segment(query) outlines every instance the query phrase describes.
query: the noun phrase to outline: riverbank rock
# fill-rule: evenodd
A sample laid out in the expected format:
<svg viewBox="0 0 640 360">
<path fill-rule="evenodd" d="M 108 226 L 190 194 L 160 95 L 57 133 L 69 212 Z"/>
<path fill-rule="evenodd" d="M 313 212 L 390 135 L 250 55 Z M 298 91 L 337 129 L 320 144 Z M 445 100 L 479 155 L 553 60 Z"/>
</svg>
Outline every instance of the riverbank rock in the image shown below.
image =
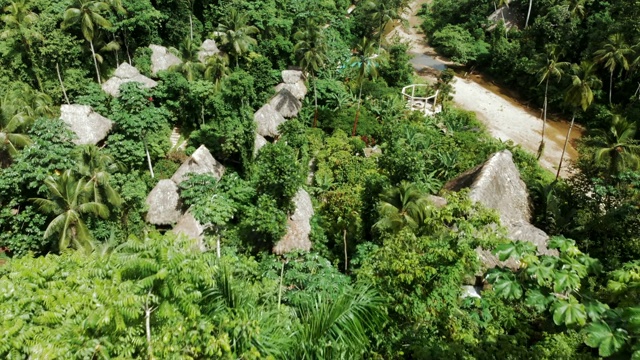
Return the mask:
<svg viewBox="0 0 640 360">
<path fill-rule="evenodd" d="M 510 151 L 504 150 L 494 154 L 483 164 L 462 174 L 449 182 L 444 186 L 445 190 L 456 191 L 466 188 L 470 189 L 469 197 L 472 201 L 481 203 L 485 207 L 496 210 L 500 217 L 502 225 L 507 229 L 507 238 L 518 241 L 528 241 L 536 245 L 539 254 L 550 255 L 558 255 L 557 251 L 548 249 L 547 244 L 549 236 L 541 230 L 530 224 L 531 208 L 527 189 L 513 161 L 513 157 Z M 494 267 L 498 265 L 516 268 L 520 265 L 511 259 L 503 263 L 488 251 L 478 249 L 478 254 L 486 267 Z"/>
<path fill-rule="evenodd" d="M 303 189 L 299 189 L 292 201 L 295 205 L 295 211 L 290 217 L 287 222 L 287 232 L 283 238 L 274 245 L 273 249 L 273 253 L 280 255 L 296 250 L 310 251 L 312 244 L 309 238 L 311 231 L 310 221 L 314 214 L 313 205 L 309 194 Z"/>
<path fill-rule="evenodd" d="M 198 53 L 198 58 L 200 62 L 205 62 L 208 57 L 212 56 L 217 55 L 222 52 L 218 49 L 216 42 L 215 41 L 215 40 L 210 39 L 206 39 L 201 46 L 201 50 Z"/>
<path fill-rule="evenodd" d="M 204 145 L 201 145 L 175 172 L 171 179 L 178 185 L 183 181 L 187 179 L 189 173 L 202 174 L 210 174 L 219 180 L 224 175 L 225 167 L 215 159 Z"/>
<path fill-rule="evenodd" d="M 159 71 L 168 70 L 172 66 L 181 64 L 182 60 L 178 57 L 169 51 L 166 47 L 152 44 L 148 47 L 152 50 L 151 61 L 151 69 L 152 75 L 156 75 Z"/>
<path fill-rule="evenodd" d="M 122 84 L 130 82 L 136 82 L 140 83 L 147 88 L 152 88 L 157 86 L 157 82 L 141 74 L 138 69 L 125 62 L 123 62 L 116 70 L 113 76 L 109 80 L 102 84 L 102 90 L 115 97 L 119 97 L 119 89 Z"/>
<path fill-rule="evenodd" d="M 75 104 L 71 105 L 61 105 L 60 111 L 61 113 L 60 118 L 76 135 L 78 138 L 72 141 L 77 145 L 92 144 L 94 145 L 103 140 L 107 135 L 113 126 L 113 122 L 109 119 L 93 111 L 91 107 L 87 105 L 80 105 Z"/>
<path fill-rule="evenodd" d="M 161 180 L 160 181 L 149 194 L 146 200 L 149 209 L 146 216 L 146 222 L 156 225 L 171 225 L 176 223 L 182 215 L 182 204 L 180 199 L 178 187 L 175 182 L 169 179 Z"/>
<path fill-rule="evenodd" d="M 276 137 L 279 135 L 278 126 L 283 123 L 287 120 L 269 103 L 267 103 L 254 113 L 254 121 L 256 124 L 256 128 L 257 134 L 263 137 Z"/>
</svg>

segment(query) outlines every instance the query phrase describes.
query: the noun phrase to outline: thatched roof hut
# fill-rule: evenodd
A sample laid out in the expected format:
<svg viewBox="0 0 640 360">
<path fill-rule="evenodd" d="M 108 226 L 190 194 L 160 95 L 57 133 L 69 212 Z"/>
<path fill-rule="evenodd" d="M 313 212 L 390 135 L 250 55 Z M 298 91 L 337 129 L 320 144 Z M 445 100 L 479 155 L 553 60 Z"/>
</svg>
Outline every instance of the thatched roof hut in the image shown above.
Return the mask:
<svg viewBox="0 0 640 360">
<path fill-rule="evenodd" d="M 500 21 L 504 21 L 505 27 L 509 30 L 515 27 L 517 30 L 520 26 L 518 25 L 523 22 L 521 13 L 510 7 L 502 6 L 494 11 L 491 15 L 488 16 L 488 20 L 494 23 L 488 27 L 488 30 L 493 30 Z"/>
<path fill-rule="evenodd" d="M 189 210 L 178 220 L 178 221 L 172 230 L 173 233 L 179 236 L 184 236 L 188 238 L 193 239 L 197 241 L 197 247 L 202 251 L 206 251 L 206 248 L 204 244 L 204 233 L 205 227 L 198 222 Z"/>
<path fill-rule="evenodd" d="M 74 105 L 62 105 L 60 109 L 61 114 L 60 119 L 76 134 L 77 138 L 73 142 L 78 145 L 87 144 L 96 144 L 104 139 L 114 124 L 110 119 L 106 118 L 95 112 L 90 106 L 73 104 Z"/>
<path fill-rule="evenodd" d="M 302 103 L 287 89 L 282 88 L 270 101 L 269 104 L 281 115 L 285 118 L 292 118 L 297 116 L 302 107 Z"/>
<path fill-rule="evenodd" d="M 538 254 L 557 255 L 557 251 L 548 249 L 547 245 L 548 235 L 541 230 L 530 224 L 531 212 L 528 191 L 514 163 L 511 151 L 504 150 L 494 154 L 483 164 L 462 174 L 449 182 L 443 187 L 447 190 L 458 191 L 464 188 L 470 188 L 470 199 L 498 212 L 502 224 L 507 230 L 507 237 L 513 240 L 532 242 L 538 247 Z M 478 252 L 482 260 L 487 267 L 493 267 L 499 264 L 504 266 L 517 267 L 515 262 L 500 263 L 494 255 L 487 251 L 479 249 Z"/>
<path fill-rule="evenodd" d="M 285 84 L 295 84 L 301 81 L 304 81 L 304 76 L 302 72 L 303 71 L 295 70 L 283 70 L 281 73 L 282 79 Z"/>
<path fill-rule="evenodd" d="M 201 174 L 211 174 L 218 180 L 224 175 L 225 167 L 215 159 L 204 145 L 201 145 L 178 169 L 171 178 L 178 185 L 183 181 L 188 178 L 188 174 L 192 173 Z"/>
<path fill-rule="evenodd" d="M 218 49 L 216 42 L 215 41 L 215 40 L 210 39 L 206 39 L 201 46 L 201 50 L 198 53 L 198 57 L 199 61 L 204 62 L 208 57 L 216 55 L 222 52 Z"/>
<path fill-rule="evenodd" d="M 286 121 L 286 119 L 269 103 L 261 107 L 254 115 L 254 120 L 256 124 L 256 133 L 264 137 L 275 137 L 279 135 L 278 126 Z"/>
<path fill-rule="evenodd" d="M 283 89 L 285 89 L 292 93 L 298 100 L 303 100 L 307 93 L 307 88 L 304 82 L 302 81 L 297 81 L 299 82 L 293 84 L 283 83 L 278 84 L 275 89 L 277 91 L 275 92 L 279 92 Z"/>
<path fill-rule="evenodd" d="M 312 246 L 309 236 L 311 232 L 311 228 L 310 221 L 314 214 L 313 205 L 310 196 L 304 189 L 300 189 L 296 194 L 292 200 L 295 205 L 295 210 L 292 216 L 288 219 L 287 223 L 288 227 L 287 232 L 283 238 L 274 245 L 273 249 L 273 253 L 280 255 L 296 250 L 300 250 L 309 251 Z"/>
<path fill-rule="evenodd" d="M 254 142 L 254 156 L 256 156 L 260 149 L 268 143 L 268 142 L 262 135 L 258 134 L 256 134 Z"/>
<path fill-rule="evenodd" d="M 160 181 L 149 194 L 146 200 L 149 209 L 146 216 L 146 221 L 155 225 L 171 225 L 176 223 L 182 215 L 182 203 L 180 199 L 178 187 L 175 182 L 169 179 L 161 180 Z"/>
<path fill-rule="evenodd" d="M 152 44 L 148 46 L 152 50 L 151 61 L 151 71 L 153 75 L 157 74 L 159 71 L 168 70 L 172 66 L 181 64 L 182 60 L 178 57 L 169 51 L 166 47 Z"/>
<path fill-rule="evenodd" d="M 157 82 L 141 74 L 137 69 L 126 62 L 123 62 L 116 70 L 113 77 L 104 83 L 102 85 L 102 89 L 106 92 L 115 97 L 119 96 L 119 88 L 123 83 L 132 82 L 136 82 L 141 83 L 144 87 L 151 88 L 157 86 Z"/>
</svg>

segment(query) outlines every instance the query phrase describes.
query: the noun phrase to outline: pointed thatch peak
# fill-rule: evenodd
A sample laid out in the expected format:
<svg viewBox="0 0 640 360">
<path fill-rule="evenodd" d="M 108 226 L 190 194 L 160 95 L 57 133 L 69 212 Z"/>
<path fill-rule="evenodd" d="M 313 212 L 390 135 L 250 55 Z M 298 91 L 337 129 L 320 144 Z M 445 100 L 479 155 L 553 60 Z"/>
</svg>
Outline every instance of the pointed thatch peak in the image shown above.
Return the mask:
<svg viewBox="0 0 640 360">
<path fill-rule="evenodd" d="M 304 81 L 302 71 L 296 70 L 283 70 L 281 74 L 284 83 L 287 84 L 295 84 L 299 82 L 300 81 Z"/>
<path fill-rule="evenodd" d="M 95 112 L 90 106 L 73 104 L 74 105 L 62 105 L 60 109 L 61 114 L 60 119 L 76 134 L 77 138 L 73 142 L 78 145 L 87 144 L 96 144 L 104 139 L 114 124 L 110 119 L 106 118 Z"/>
<path fill-rule="evenodd" d="M 261 107 L 254 115 L 254 121 L 256 124 L 256 133 L 264 137 L 275 137 L 279 135 L 278 126 L 286 121 L 282 115 L 269 103 Z"/>
<path fill-rule="evenodd" d="M 184 236 L 188 238 L 193 239 L 197 241 L 197 248 L 202 251 L 206 251 L 206 247 L 204 244 L 204 233 L 205 227 L 196 220 L 188 209 L 187 212 L 179 219 L 177 223 L 172 230 L 173 233 L 179 236 Z"/>
<path fill-rule="evenodd" d="M 153 75 L 157 74 L 159 71 L 168 70 L 172 66 L 181 64 L 182 60 L 178 57 L 169 51 L 166 47 L 152 44 L 148 46 L 152 50 L 151 61 L 151 71 Z"/>
<path fill-rule="evenodd" d="M 102 85 L 102 90 L 115 97 L 119 96 L 119 89 L 122 84 L 129 82 L 136 82 L 141 83 L 144 87 L 151 88 L 157 86 L 157 82 L 141 74 L 137 69 L 126 62 L 123 62 L 116 70 L 113 77 L 104 83 Z"/>
<path fill-rule="evenodd" d="M 182 215 L 182 204 L 180 199 L 178 187 L 175 182 L 169 179 L 160 180 L 148 196 L 146 202 L 149 208 L 146 217 L 146 221 L 155 225 L 171 225 L 176 223 Z"/>
<path fill-rule="evenodd" d="M 443 187 L 447 190 L 458 191 L 464 188 L 470 188 L 470 199 L 498 212 L 502 224 L 507 230 L 507 237 L 513 240 L 531 242 L 536 245 L 540 254 L 557 255 L 556 251 L 547 249 L 548 235 L 529 223 L 531 216 L 529 197 L 527 189 L 514 162 L 511 152 L 507 150 L 503 150 L 494 154 L 483 164 L 462 174 L 449 182 Z M 519 266 L 513 262 L 500 263 L 494 255 L 487 251 L 478 249 L 481 260 L 489 267 L 493 267 L 497 264 L 513 267 Z"/>
<path fill-rule="evenodd" d="M 202 144 L 178 169 L 171 178 L 176 184 L 179 184 L 186 179 L 188 174 L 192 173 L 201 174 L 210 174 L 219 180 L 223 175 L 226 168 L 213 157 L 208 149 Z"/>
<path fill-rule="evenodd" d="M 198 53 L 198 57 L 199 61 L 204 62 L 208 57 L 216 55 L 220 53 L 221 52 L 218 48 L 216 43 L 215 40 L 210 39 L 206 39 L 201 46 L 201 50 Z"/>
<path fill-rule="evenodd" d="M 259 134 L 256 134 L 254 141 L 254 156 L 256 156 L 260 149 L 268 143 L 268 142 L 266 139 L 266 138 Z"/>
<path fill-rule="evenodd" d="M 288 91 L 299 100 L 303 100 L 307 93 L 307 88 L 303 81 L 299 81 L 293 84 L 285 83 L 281 83 L 276 86 L 275 91 L 279 92 L 283 89 L 289 90 Z"/>
<path fill-rule="evenodd" d="M 524 21 L 520 12 L 510 7 L 502 6 L 494 11 L 493 13 L 488 16 L 488 20 L 489 20 L 495 23 L 488 27 L 489 32 L 494 29 L 499 22 L 504 21 L 507 30 L 514 28 L 518 29 L 520 24 Z"/>
<path fill-rule="evenodd" d="M 300 188 L 292 200 L 295 206 L 295 211 L 290 217 L 287 222 L 288 227 L 287 232 L 283 238 L 274 245 L 273 253 L 280 255 L 296 250 L 310 251 L 312 244 L 309 238 L 311 231 L 310 221 L 314 214 L 313 205 L 309 194 L 303 189 Z"/>
<path fill-rule="evenodd" d="M 301 110 L 302 104 L 288 89 L 282 89 L 270 100 L 269 104 L 279 113 L 285 118 L 292 118 L 298 115 L 299 111 Z"/>
</svg>

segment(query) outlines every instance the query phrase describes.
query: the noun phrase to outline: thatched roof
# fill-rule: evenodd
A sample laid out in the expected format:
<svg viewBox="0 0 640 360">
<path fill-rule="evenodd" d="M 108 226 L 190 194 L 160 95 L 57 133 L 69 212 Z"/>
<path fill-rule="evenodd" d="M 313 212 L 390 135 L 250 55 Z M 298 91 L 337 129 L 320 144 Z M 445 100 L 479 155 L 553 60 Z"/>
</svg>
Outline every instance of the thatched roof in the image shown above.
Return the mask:
<svg viewBox="0 0 640 360">
<path fill-rule="evenodd" d="M 112 127 L 113 123 L 110 119 L 104 117 L 93 111 L 90 106 L 73 104 L 74 105 L 62 105 L 60 109 L 61 114 L 60 117 L 63 122 L 67 124 L 72 131 L 76 134 L 77 138 L 73 142 L 78 145 L 87 144 L 96 144 L 105 138 Z"/>
<path fill-rule="evenodd" d="M 382 154 L 382 150 L 377 145 L 372 147 L 369 146 L 364 148 L 363 153 L 364 151 L 364 156 L 367 157 L 378 156 Z"/>
<path fill-rule="evenodd" d="M 160 180 L 145 200 L 149 208 L 146 217 L 146 221 L 155 225 L 169 225 L 174 224 L 179 220 L 182 215 L 182 204 L 179 195 L 178 187 L 175 182 L 169 179 Z"/>
<path fill-rule="evenodd" d="M 152 50 L 151 61 L 151 71 L 153 75 L 157 74 L 159 71 L 168 70 L 172 66 L 181 64 L 182 60 L 178 57 L 172 53 L 168 51 L 166 47 L 152 44 L 148 46 Z"/>
<path fill-rule="evenodd" d="M 269 104 L 281 115 L 286 118 L 291 118 L 297 116 L 303 104 L 287 89 L 282 89 L 270 100 Z"/>
<path fill-rule="evenodd" d="M 148 88 L 152 88 L 156 86 L 157 82 L 141 74 L 137 69 L 126 62 L 124 62 L 115 70 L 114 76 L 104 83 L 102 85 L 102 89 L 106 92 L 115 97 L 119 96 L 119 88 L 123 83 L 132 82 L 137 82 Z"/>
<path fill-rule="evenodd" d="M 427 196 L 427 200 L 433 205 L 437 208 L 444 208 L 448 203 L 446 199 L 442 197 L 438 196 L 431 195 Z"/>
<path fill-rule="evenodd" d="M 506 29 L 514 28 L 519 29 L 519 24 L 523 21 L 521 13 L 516 10 L 506 6 L 502 6 L 489 15 L 488 20 L 489 20 L 495 23 L 493 25 L 489 26 L 488 30 L 493 30 L 499 22 L 504 20 Z"/>
<path fill-rule="evenodd" d="M 186 179 L 189 173 L 204 174 L 211 174 L 218 180 L 224 175 L 225 167 L 216 160 L 205 146 L 201 145 L 178 169 L 171 178 L 176 184 L 179 184 Z"/>
<path fill-rule="evenodd" d="M 307 88 L 304 82 L 301 80 L 293 84 L 285 83 L 281 83 L 276 86 L 275 91 L 279 92 L 283 89 L 285 89 L 292 93 L 298 100 L 303 100 L 307 93 Z"/>
<path fill-rule="evenodd" d="M 278 126 L 287 120 L 269 103 L 261 107 L 254 115 L 254 120 L 256 123 L 256 128 L 257 134 L 266 137 L 275 137 L 279 134 L 278 130 Z"/>
<path fill-rule="evenodd" d="M 262 135 L 258 134 L 256 134 L 254 142 L 254 156 L 256 156 L 260 149 L 268 143 L 268 142 Z"/>
<path fill-rule="evenodd" d="M 507 237 L 513 240 L 533 242 L 537 247 L 540 254 L 557 255 L 556 251 L 547 249 L 548 234 L 530 224 L 531 212 L 528 193 L 526 186 L 520 177 L 519 172 L 514 163 L 511 151 L 504 150 L 494 154 L 483 164 L 462 174 L 449 182 L 443 187 L 448 190 L 458 191 L 464 188 L 470 188 L 470 199 L 498 212 L 502 224 L 507 230 Z M 479 255 L 486 266 L 492 267 L 498 264 L 513 267 L 519 266 L 513 262 L 500 263 L 495 256 L 486 251 L 478 249 Z"/>
<path fill-rule="evenodd" d="M 221 52 L 218 48 L 216 43 L 215 40 L 210 39 L 206 39 L 201 46 L 201 50 L 198 53 L 198 57 L 199 61 L 203 62 L 205 61 L 207 57 L 213 56 L 218 54 Z"/>
<path fill-rule="evenodd" d="M 304 189 L 299 189 L 292 201 L 295 205 L 295 210 L 292 216 L 287 220 L 288 226 L 287 232 L 283 238 L 274 245 L 273 252 L 280 255 L 296 250 L 300 250 L 309 251 L 313 247 L 309 237 L 311 230 L 310 220 L 314 214 L 312 202 L 310 196 Z"/>
<path fill-rule="evenodd" d="M 197 241 L 197 247 L 202 251 L 206 251 L 206 248 L 204 244 L 204 238 L 203 234 L 205 229 L 205 227 L 198 222 L 189 210 L 178 220 L 178 221 L 172 230 L 172 232 L 179 236 L 184 236 L 188 238 L 193 239 Z"/>
<path fill-rule="evenodd" d="M 281 73 L 282 78 L 284 83 L 287 84 L 295 84 L 301 81 L 304 81 L 304 79 L 302 71 L 296 70 L 283 70 Z"/>
</svg>

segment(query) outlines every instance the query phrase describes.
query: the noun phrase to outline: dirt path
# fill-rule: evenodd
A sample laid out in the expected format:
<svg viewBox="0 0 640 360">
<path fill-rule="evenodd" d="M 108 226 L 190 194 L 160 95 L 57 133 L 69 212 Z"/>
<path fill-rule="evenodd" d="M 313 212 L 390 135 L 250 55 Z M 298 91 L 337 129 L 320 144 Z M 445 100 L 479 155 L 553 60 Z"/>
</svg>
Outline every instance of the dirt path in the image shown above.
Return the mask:
<svg viewBox="0 0 640 360">
<path fill-rule="evenodd" d="M 536 155 L 541 138 L 542 121 L 539 112 L 535 113 L 519 104 L 517 100 L 508 95 L 498 87 L 485 81 L 479 76 L 470 76 L 464 79 L 456 75 L 454 85 L 453 101 L 460 107 L 475 112 L 492 136 L 505 141 L 510 140 Z M 408 29 L 400 25 L 389 32 L 387 39 L 397 36 L 411 45 L 410 53 L 415 56 L 412 62 L 417 71 L 426 66 L 438 69 L 451 62 L 440 56 L 434 50 L 426 44 L 424 35 L 417 28 L 422 20 L 416 14 L 422 5 L 431 0 L 415 0 L 402 17 L 411 25 Z M 555 173 L 560 159 L 565 138 L 568 128 L 568 122 L 563 120 L 547 122 L 546 143 L 544 154 L 540 159 L 541 166 Z M 577 158 L 578 153 L 572 144 L 581 136 L 582 132 L 580 128 L 574 127 L 565 158 L 565 164 Z M 560 175 L 565 178 L 570 174 L 564 165 Z M 434 80 L 433 75 L 426 75 L 425 78 L 430 81 Z"/>
</svg>

